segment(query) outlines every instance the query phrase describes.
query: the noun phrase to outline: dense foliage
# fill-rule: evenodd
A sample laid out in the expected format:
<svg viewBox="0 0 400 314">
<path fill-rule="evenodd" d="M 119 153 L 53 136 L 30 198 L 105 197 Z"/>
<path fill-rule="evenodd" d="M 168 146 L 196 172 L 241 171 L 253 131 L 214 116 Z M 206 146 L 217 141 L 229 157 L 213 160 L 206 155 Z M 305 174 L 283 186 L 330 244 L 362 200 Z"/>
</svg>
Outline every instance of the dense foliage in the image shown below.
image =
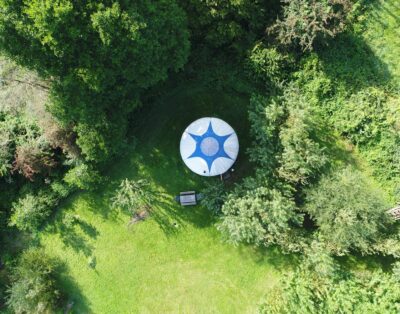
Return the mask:
<svg viewBox="0 0 400 314">
<path fill-rule="evenodd" d="M 374 252 L 374 242 L 382 238 L 385 233 L 389 230 L 393 221 L 386 211 L 389 208 L 380 192 L 370 186 L 366 180 L 359 171 L 356 171 L 349 166 L 331 176 L 325 176 L 320 180 L 319 184 L 307 193 L 305 209 L 316 221 L 319 228 L 319 235 L 323 238 L 326 243 L 328 248 L 336 254 L 342 255 L 348 254 L 350 250 L 356 250 L 366 254 Z"/>
<path fill-rule="evenodd" d="M 249 0 L 226 0 L 222 1 L 214 0 L 207 0 L 203 1 L 193 0 L 180 0 L 182 6 L 188 14 L 189 28 L 192 34 L 194 43 L 205 45 L 208 49 L 227 47 L 237 50 L 243 50 L 243 46 L 250 44 L 261 36 L 264 31 L 266 26 L 271 22 L 279 8 L 277 0 L 272 1 L 268 0 L 253 1 Z"/>
<path fill-rule="evenodd" d="M 65 125 L 73 125 L 78 137 L 77 142 L 87 160 L 100 162 L 115 154 L 124 142 L 127 125 L 127 116 L 139 103 L 138 97 L 142 89 L 147 88 L 166 78 L 169 70 L 176 71 L 184 65 L 188 54 L 189 45 L 184 12 L 174 1 L 158 1 L 154 3 L 146 0 L 136 2 L 118 1 L 111 3 L 107 1 L 92 1 L 81 3 L 70 1 L 57 2 L 49 1 L 0 1 L 0 50 L 21 64 L 36 70 L 43 76 L 52 80 L 52 100 L 49 105 L 50 111 Z"/>
<path fill-rule="evenodd" d="M 339 33 L 343 31 L 346 25 L 347 19 L 347 14 L 352 10 L 352 0 L 282 0 L 285 4 L 283 7 L 283 15 L 282 19 L 278 19 L 274 25 L 269 28 L 269 32 L 276 33 L 279 42 L 284 45 L 298 45 L 304 50 L 313 50 L 315 42 L 319 39 L 323 39 L 327 37 L 334 37 Z"/>
<path fill-rule="evenodd" d="M 296 212 L 296 208 L 293 200 L 284 195 L 278 190 L 271 188 L 267 185 L 263 186 L 258 182 L 253 180 L 246 182 L 246 189 L 238 189 L 234 193 L 229 195 L 222 207 L 222 221 L 218 227 L 222 232 L 228 236 L 229 240 L 236 244 L 242 242 L 268 246 L 276 244 L 281 245 L 283 249 L 290 251 L 296 251 L 300 249 L 293 228 L 300 225 L 302 219 L 302 215 Z"/>
<path fill-rule="evenodd" d="M 7 304 L 14 313 L 54 313 L 59 306 L 58 302 L 61 298 L 61 294 L 57 284 L 56 273 L 57 263 L 48 257 L 43 250 L 33 248 L 24 252 L 20 258 L 17 265 L 13 268 L 11 278 L 11 285 L 8 291 L 9 295 L 7 300 Z"/>
<path fill-rule="evenodd" d="M 374 273 L 348 273 L 335 262 L 331 257 L 318 247 L 313 247 L 313 250 L 298 268 L 281 282 L 266 298 L 260 308 L 259 312 L 264 314 L 293 313 L 299 313 L 300 308 L 302 313 L 397 313 L 400 309 L 400 295 L 398 287 L 400 283 L 394 272 L 393 274 L 378 271 Z"/>
</svg>

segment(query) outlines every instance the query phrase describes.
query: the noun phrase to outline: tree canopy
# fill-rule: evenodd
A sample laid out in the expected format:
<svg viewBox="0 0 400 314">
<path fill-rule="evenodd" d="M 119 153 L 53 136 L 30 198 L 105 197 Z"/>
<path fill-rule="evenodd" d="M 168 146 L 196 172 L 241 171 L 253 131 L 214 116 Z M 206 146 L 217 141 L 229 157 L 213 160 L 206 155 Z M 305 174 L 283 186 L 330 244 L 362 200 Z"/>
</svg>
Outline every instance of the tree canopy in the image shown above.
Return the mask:
<svg viewBox="0 0 400 314">
<path fill-rule="evenodd" d="M 62 1 L 23 1 L 1 0 L 0 5 L 0 51 L 21 64 L 37 71 L 44 77 L 52 80 L 52 99 L 49 105 L 50 111 L 65 125 L 73 125 L 83 154 L 88 160 L 97 161 L 105 160 L 121 148 L 127 127 L 127 116 L 139 103 L 139 95 L 142 90 L 166 79 L 169 71 L 177 71 L 185 64 L 189 50 L 188 33 L 184 11 L 173 1 L 162 1 L 152 2 L 147 0 L 135 1 L 94 1 L 78 2 L 66 0 Z"/>
</svg>

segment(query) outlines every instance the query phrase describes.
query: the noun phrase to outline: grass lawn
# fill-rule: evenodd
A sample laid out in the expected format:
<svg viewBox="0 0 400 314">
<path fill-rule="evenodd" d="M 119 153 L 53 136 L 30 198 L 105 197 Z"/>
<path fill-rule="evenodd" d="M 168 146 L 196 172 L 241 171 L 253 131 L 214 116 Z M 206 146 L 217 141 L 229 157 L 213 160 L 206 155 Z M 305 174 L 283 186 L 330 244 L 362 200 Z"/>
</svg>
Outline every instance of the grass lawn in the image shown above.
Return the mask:
<svg viewBox="0 0 400 314">
<path fill-rule="evenodd" d="M 362 24 L 364 25 L 363 32 L 363 36 L 368 44 L 376 55 L 378 57 L 383 60 L 387 67 L 398 88 L 400 88 L 400 7 L 400 2 L 397 0 L 375 0 L 369 2 L 372 8 L 363 18 L 365 19 Z"/>
<path fill-rule="evenodd" d="M 223 118 L 237 130 L 241 146 L 241 152 L 237 165 L 238 173 L 248 172 L 250 167 L 243 153 L 248 145 L 247 98 L 236 94 L 186 86 L 172 92 L 151 108 L 144 108 L 140 115 L 142 120 L 134 122 L 134 133 L 139 135 L 135 149 L 128 149 L 126 154 L 109 169 L 109 180 L 100 191 L 79 193 L 68 200 L 60 209 L 54 222 L 42 236 L 41 241 L 50 255 L 59 257 L 65 265 L 63 278 L 64 286 L 75 302 L 74 313 L 243 313 L 254 312 L 260 299 L 277 281 L 281 271 L 293 264 L 291 257 L 281 255 L 274 250 L 256 251 L 248 247 L 237 248 L 223 242 L 220 235 L 213 225 L 215 221 L 202 206 L 183 208 L 173 203 L 172 196 L 184 190 L 200 190 L 205 181 L 216 178 L 203 178 L 192 173 L 185 167 L 179 156 L 179 141 L 184 128 L 193 120 L 203 116 L 215 116 Z M 156 205 L 152 218 L 131 227 L 127 227 L 129 216 L 109 208 L 109 199 L 120 179 L 146 177 L 165 195 Z M 69 229 L 62 224 L 62 216 L 68 212 L 79 214 L 83 222 Z M 94 256 L 96 260 L 95 270 L 88 267 L 88 256 Z M 176 222 L 178 227 L 172 225 Z"/>
</svg>

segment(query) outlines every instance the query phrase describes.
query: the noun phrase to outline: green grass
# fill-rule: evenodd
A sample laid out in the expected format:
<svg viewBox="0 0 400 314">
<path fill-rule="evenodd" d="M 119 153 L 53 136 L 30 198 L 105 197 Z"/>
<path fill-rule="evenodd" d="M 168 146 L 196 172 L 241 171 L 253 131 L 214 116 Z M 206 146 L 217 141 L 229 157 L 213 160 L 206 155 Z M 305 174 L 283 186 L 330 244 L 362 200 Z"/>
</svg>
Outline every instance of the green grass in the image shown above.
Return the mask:
<svg viewBox="0 0 400 314">
<path fill-rule="evenodd" d="M 64 264 L 62 280 L 64 287 L 75 302 L 74 313 L 241 313 L 254 312 L 260 299 L 278 280 L 281 270 L 293 264 L 292 258 L 281 255 L 274 250 L 257 251 L 248 247 L 237 247 L 224 243 L 214 225 L 215 219 L 201 206 L 182 208 L 172 201 L 173 196 L 183 190 L 200 189 L 205 180 L 187 170 L 179 157 L 179 141 L 183 130 L 192 120 L 204 116 L 218 116 L 230 123 L 238 133 L 241 145 L 241 152 L 237 166 L 239 174 L 249 172 L 250 165 L 243 154 L 248 144 L 247 106 L 248 98 L 239 95 L 185 86 L 165 96 L 151 108 L 145 108 L 140 114 L 140 121 L 133 122 L 134 133 L 139 135 L 135 149 L 128 149 L 128 153 L 108 170 L 110 178 L 102 191 L 80 193 L 74 196 L 59 210 L 54 223 L 48 227 L 41 240 L 48 253 L 61 259 Z M 110 209 L 109 199 L 118 182 L 125 177 L 130 178 L 147 177 L 164 196 L 159 200 L 150 219 L 128 228 L 127 224 L 129 217 L 120 212 Z M 83 222 L 67 230 L 62 223 L 62 217 L 67 212 L 79 214 Z M 96 269 L 90 269 L 87 262 L 90 255 L 96 256 Z M 174 222 L 178 223 L 179 228 L 173 227 Z"/>
<path fill-rule="evenodd" d="M 369 2 L 372 8 L 368 12 L 366 15 L 362 16 L 363 22 L 363 36 L 369 46 L 373 51 L 387 66 L 390 73 L 397 84 L 397 87 L 400 87 L 400 10 L 400 2 L 397 0 L 375 0 Z"/>
</svg>

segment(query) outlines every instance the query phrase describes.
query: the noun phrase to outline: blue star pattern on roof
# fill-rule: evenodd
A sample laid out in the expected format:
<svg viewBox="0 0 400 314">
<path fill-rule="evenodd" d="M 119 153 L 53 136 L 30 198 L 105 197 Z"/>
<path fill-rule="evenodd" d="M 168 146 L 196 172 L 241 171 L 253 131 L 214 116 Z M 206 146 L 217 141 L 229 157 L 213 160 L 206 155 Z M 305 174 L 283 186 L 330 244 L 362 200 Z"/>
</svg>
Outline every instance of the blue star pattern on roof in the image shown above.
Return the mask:
<svg viewBox="0 0 400 314">
<path fill-rule="evenodd" d="M 219 158 L 224 158 L 233 159 L 225 152 L 224 145 L 226 141 L 233 133 L 227 135 L 221 136 L 217 135 L 213 130 L 211 120 L 207 130 L 203 135 L 188 134 L 196 141 L 196 146 L 195 151 L 187 158 L 199 157 L 206 161 L 208 167 L 209 173 L 211 170 L 211 168 L 214 161 Z"/>
</svg>

